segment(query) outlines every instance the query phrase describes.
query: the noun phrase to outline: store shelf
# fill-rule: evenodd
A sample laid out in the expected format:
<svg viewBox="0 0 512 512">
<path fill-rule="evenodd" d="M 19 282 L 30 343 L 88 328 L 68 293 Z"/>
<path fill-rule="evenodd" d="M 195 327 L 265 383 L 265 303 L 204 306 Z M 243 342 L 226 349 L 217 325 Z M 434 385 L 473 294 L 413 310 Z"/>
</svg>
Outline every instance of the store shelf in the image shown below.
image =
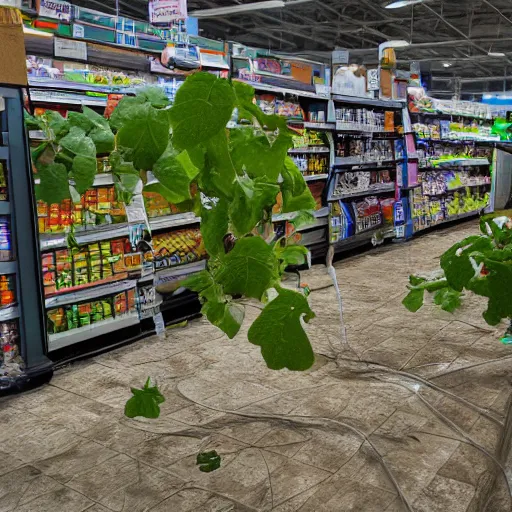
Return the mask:
<svg viewBox="0 0 512 512">
<path fill-rule="evenodd" d="M 474 188 L 478 187 L 491 186 L 490 182 L 486 183 L 485 183 L 466 185 L 454 188 L 448 189 L 445 191 L 435 194 L 423 194 L 424 196 L 431 197 L 435 197 L 445 195 L 447 195 L 453 192 L 456 192 L 460 190 L 464 190 L 467 188 Z"/>
<path fill-rule="evenodd" d="M 135 93 L 136 88 L 132 87 L 128 87 L 105 85 L 99 85 L 92 83 L 87 83 L 73 82 L 66 80 L 61 80 L 42 77 L 30 77 L 28 81 L 31 88 L 64 90 L 76 92 L 91 92 L 108 94 L 113 93 L 122 94 Z"/>
<path fill-rule="evenodd" d="M 45 307 L 48 309 L 74 303 L 93 300 L 97 298 L 113 295 L 135 288 L 138 283 L 134 280 L 124 280 L 93 287 L 70 292 L 48 298 L 45 301 Z"/>
<path fill-rule="evenodd" d="M 7 307 L 0 309 L 0 322 L 3 322 L 15 319 L 15 318 L 19 318 L 19 310 L 17 306 L 9 306 L 11 307 Z"/>
<path fill-rule="evenodd" d="M 336 129 L 336 123 L 328 123 L 308 122 L 304 122 L 304 128 L 312 130 L 327 131 L 335 131 Z"/>
<path fill-rule="evenodd" d="M 461 139 L 439 139 L 419 138 L 418 136 L 417 141 L 419 143 L 428 143 L 451 144 L 466 144 L 470 143 L 487 144 L 493 144 L 502 142 L 498 139 L 479 139 L 475 138 Z"/>
<path fill-rule="evenodd" d="M 154 278 L 155 286 L 157 286 L 167 282 L 177 281 L 191 274 L 199 272 L 206 268 L 207 260 L 201 260 L 196 262 L 176 266 L 157 269 Z"/>
<path fill-rule="evenodd" d="M 86 326 L 81 327 L 60 333 L 52 334 L 48 335 L 48 351 L 54 351 L 72 345 L 125 328 L 139 324 L 140 322 L 138 313 L 130 313 L 110 320 L 106 320 Z"/>
<path fill-rule="evenodd" d="M 297 232 L 301 232 L 310 230 L 326 226 L 328 226 L 329 222 L 328 216 L 324 216 L 326 217 L 321 217 L 316 219 L 314 223 L 302 226 L 296 229 Z"/>
<path fill-rule="evenodd" d="M 0 201 L 0 215 L 7 215 L 11 213 L 11 206 L 9 202 L 7 201 Z"/>
<path fill-rule="evenodd" d="M 47 103 L 57 103 L 77 105 L 84 105 L 98 107 L 105 107 L 107 103 L 107 97 L 99 97 L 91 96 L 69 92 L 39 89 L 30 89 L 30 98 L 32 102 Z"/>
<path fill-rule="evenodd" d="M 235 79 L 233 80 L 248 84 L 256 90 L 263 91 L 268 91 L 277 94 L 282 94 L 308 98 L 312 98 L 317 100 L 321 100 L 328 101 L 327 97 L 318 95 L 314 92 L 307 91 L 281 87 L 263 83 L 257 82 L 252 82 L 239 79 Z"/>
<path fill-rule="evenodd" d="M 94 226 L 94 229 L 89 229 L 75 232 L 75 237 L 79 245 L 121 237 L 129 235 L 128 223 L 121 223 L 102 226 Z M 40 234 L 40 247 L 42 251 L 46 251 L 63 247 L 67 247 L 67 233 L 61 233 L 57 234 Z"/>
<path fill-rule="evenodd" d="M 443 160 L 439 162 L 440 163 L 433 168 L 436 169 L 442 169 L 446 167 L 461 167 L 484 166 L 488 166 L 491 164 L 487 158 L 458 158 L 460 159 L 455 158 L 450 160 Z"/>
<path fill-rule="evenodd" d="M 160 217 L 152 218 L 149 221 L 150 227 L 152 231 L 177 227 L 200 223 L 201 219 L 200 217 L 196 217 L 194 213 L 184 213 L 182 214 L 174 214 Z"/>
<path fill-rule="evenodd" d="M 381 225 L 377 228 L 357 234 L 345 239 L 332 243 L 334 247 L 335 251 L 346 250 L 370 242 L 375 235 L 380 232 L 383 232 L 384 226 Z"/>
<path fill-rule="evenodd" d="M 348 199 L 350 198 L 357 197 L 373 195 L 378 194 L 395 192 L 395 184 L 389 186 L 370 189 L 363 191 L 333 196 L 329 200 L 330 202 Z"/>
<path fill-rule="evenodd" d="M 327 154 L 330 153 L 330 149 L 328 147 L 324 147 L 322 146 L 318 147 L 310 146 L 311 147 L 303 148 L 293 148 L 289 150 L 288 151 L 289 154 L 314 154 L 323 153 Z"/>
<path fill-rule="evenodd" d="M 359 97 L 355 97 L 343 95 L 339 95 L 333 94 L 332 98 L 335 102 L 342 103 L 346 103 L 354 105 L 369 106 L 376 107 L 384 109 L 402 109 L 405 107 L 405 103 L 400 101 L 390 100 L 383 100 L 367 98 Z"/>
<path fill-rule="evenodd" d="M 402 162 L 402 160 L 390 159 L 386 159 L 378 161 L 370 162 L 366 162 L 358 160 L 357 157 L 336 157 L 335 160 L 334 167 L 353 167 L 357 166 L 360 167 L 365 166 L 369 168 L 376 167 L 391 166 L 395 166 Z"/>
<path fill-rule="evenodd" d="M 313 181 L 324 180 L 328 178 L 328 174 L 326 173 L 324 174 L 320 174 L 308 176 L 304 176 L 304 180 L 307 182 Z"/>
<path fill-rule="evenodd" d="M 445 219 L 439 222 L 423 228 L 416 230 L 415 233 L 418 233 L 435 227 L 441 225 L 459 220 L 465 219 L 477 216 L 479 216 L 481 212 L 485 209 L 483 207 L 482 210 L 477 210 L 460 214 L 449 216 Z"/>
<path fill-rule="evenodd" d="M 14 260 L 13 262 L 0 262 L 0 275 L 5 275 L 16 274 L 17 272 L 17 264 Z"/>
<path fill-rule="evenodd" d="M 288 213 L 275 214 L 271 217 L 273 222 L 280 222 L 293 220 L 296 216 L 298 212 L 292 212 Z M 324 207 L 319 210 L 313 212 L 314 217 L 317 218 L 325 217 L 329 215 L 329 207 Z"/>
<path fill-rule="evenodd" d="M 467 113 L 464 114 L 460 113 L 435 112 L 410 112 L 409 111 L 410 115 L 414 115 L 426 117 L 440 118 L 451 119 L 455 117 L 462 117 L 470 119 L 486 121 L 492 122 L 493 121 L 492 117 L 486 117 L 478 116 Z"/>
<path fill-rule="evenodd" d="M 0 146 L 0 160 L 7 160 L 9 157 L 9 147 L 5 146 Z"/>
</svg>

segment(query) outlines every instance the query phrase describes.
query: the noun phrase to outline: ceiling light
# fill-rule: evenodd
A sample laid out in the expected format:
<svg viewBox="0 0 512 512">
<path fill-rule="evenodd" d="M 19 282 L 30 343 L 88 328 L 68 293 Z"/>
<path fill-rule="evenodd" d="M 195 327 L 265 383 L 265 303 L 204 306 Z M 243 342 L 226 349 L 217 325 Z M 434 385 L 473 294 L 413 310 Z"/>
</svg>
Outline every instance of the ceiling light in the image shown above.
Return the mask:
<svg viewBox="0 0 512 512">
<path fill-rule="evenodd" d="M 245 4 L 240 4 L 229 6 L 207 9 L 193 11 L 188 13 L 189 17 L 202 18 L 206 18 L 241 13 L 249 11 L 278 8 L 282 8 L 286 5 L 284 1 L 280 0 L 267 0 L 269 1 L 256 2 Z"/>
<path fill-rule="evenodd" d="M 493 57 L 506 57 L 506 54 L 502 52 L 495 52 L 489 51 L 488 54 L 488 56 Z"/>
<path fill-rule="evenodd" d="M 24 26 L 23 27 L 23 32 L 28 35 L 31 35 L 45 37 L 53 37 L 53 34 L 48 32 L 38 30 Z"/>
<path fill-rule="evenodd" d="M 447 62 L 445 62 L 444 64 L 443 62 L 443 67 L 448 68 L 452 66 L 452 64 Z"/>
<path fill-rule="evenodd" d="M 386 9 L 396 9 L 413 5 L 421 3 L 422 3 L 426 0 L 396 0 L 398 1 L 393 1 L 385 6 Z"/>
</svg>

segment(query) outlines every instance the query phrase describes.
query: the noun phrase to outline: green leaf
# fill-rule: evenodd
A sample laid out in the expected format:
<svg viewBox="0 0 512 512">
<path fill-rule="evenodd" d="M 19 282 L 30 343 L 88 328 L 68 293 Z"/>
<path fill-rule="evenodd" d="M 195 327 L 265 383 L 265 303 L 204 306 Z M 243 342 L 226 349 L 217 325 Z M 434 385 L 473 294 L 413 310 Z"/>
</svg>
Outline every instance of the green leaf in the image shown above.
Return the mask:
<svg viewBox="0 0 512 512">
<path fill-rule="evenodd" d="M 174 204 L 180 203 L 191 198 L 190 187 L 192 182 L 199 172 L 199 168 L 195 167 L 186 151 L 179 153 L 170 145 L 153 167 L 153 173 L 160 183 L 168 189 L 167 197 L 170 202 Z"/>
<path fill-rule="evenodd" d="M 91 138 L 87 136 L 85 131 L 73 125 L 70 129 L 68 134 L 60 140 L 60 146 L 73 155 L 80 155 L 86 157 L 96 158 L 96 148 Z"/>
<path fill-rule="evenodd" d="M 197 293 L 201 293 L 206 289 L 214 285 L 213 276 L 206 270 L 202 270 L 202 271 L 192 274 L 185 279 L 181 284 L 186 288 Z"/>
<path fill-rule="evenodd" d="M 451 288 L 457 291 L 461 292 L 475 275 L 475 270 L 470 260 L 471 253 L 488 250 L 492 248 L 492 240 L 484 236 L 471 236 L 456 244 L 441 256 L 441 266 L 445 273 L 446 278 Z"/>
<path fill-rule="evenodd" d="M 97 168 L 97 163 L 96 158 L 88 156 L 77 155 L 73 160 L 72 173 L 76 189 L 79 194 L 83 194 L 87 190 L 93 186 Z"/>
<path fill-rule="evenodd" d="M 281 185 L 282 190 L 287 190 L 294 197 L 302 195 L 307 187 L 307 185 L 302 174 L 294 162 L 290 157 L 285 157 L 284 167 L 281 173 L 283 180 L 282 187 Z"/>
<path fill-rule="evenodd" d="M 209 300 L 202 306 L 202 312 L 207 318 L 209 322 L 221 329 L 230 339 L 233 339 L 239 331 L 243 322 L 245 311 L 243 306 L 232 302 L 226 301 L 221 302 Z"/>
<path fill-rule="evenodd" d="M 309 369 L 314 364 L 314 354 L 310 343 L 301 323 L 301 317 L 307 322 L 315 316 L 303 294 L 281 288 L 277 297 L 267 304 L 260 315 L 249 329 L 248 338 L 250 342 L 261 347 L 262 355 L 269 369 L 279 370 L 285 368 L 295 371 L 303 371 Z"/>
<path fill-rule="evenodd" d="M 223 286 L 225 293 L 232 295 L 243 295 L 260 299 L 265 291 L 270 287 L 277 278 L 277 260 L 271 247 L 260 237 L 251 237 L 241 239 L 236 243 L 234 249 L 223 258 L 221 266 L 216 276 L 216 281 Z"/>
<path fill-rule="evenodd" d="M 302 194 L 298 196 L 294 196 L 290 191 L 286 190 L 282 190 L 283 202 L 282 213 L 290 213 L 299 211 L 304 210 L 315 210 L 317 205 L 315 200 L 307 186 Z"/>
<path fill-rule="evenodd" d="M 184 84 L 178 90 L 173 107 L 168 111 L 173 131 L 173 144 L 177 147 L 183 149 L 193 148 L 199 144 L 205 142 L 224 129 L 231 117 L 235 104 L 235 95 L 230 82 L 208 73 L 197 73 L 188 77 Z"/>
<path fill-rule="evenodd" d="M 87 133 L 93 129 L 94 125 L 92 121 L 85 115 L 82 113 L 69 111 L 67 118 L 68 122 L 71 127 L 76 127 L 81 129 Z"/>
<path fill-rule="evenodd" d="M 401 303 L 411 312 L 417 312 L 423 305 L 425 289 L 412 289 L 409 293 L 404 299 Z"/>
<path fill-rule="evenodd" d="M 234 198 L 230 206 L 230 216 L 235 235 L 240 237 L 250 233 L 263 218 L 266 210 L 269 211 L 276 202 L 279 191 L 279 186 L 268 183 L 259 179 L 253 180 L 246 176 L 238 179 L 235 185 Z"/>
<path fill-rule="evenodd" d="M 40 177 L 39 196 L 40 199 L 48 204 L 59 204 L 64 200 L 70 198 L 68 175 L 66 168 L 63 164 L 54 163 L 47 166 L 40 168 L 38 173 Z"/>
<path fill-rule="evenodd" d="M 512 263 L 504 263 L 486 260 L 485 266 L 489 273 L 487 277 L 489 284 L 489 292 L 490 296 L 488 313 L 494 320 L 498 317 L 503 318 L 512 317 Z M 494 323 L 490 325 L 496 325 Z"/>
<path fill-rule="evenodd" d="M 170 105 L 170 101 L 168 97 L 164 92 L 163 88 L 156 86 L 151 87 L 147 87 L 143 88 L 137 92 L 137 96 L 143 98 L 145 101 L 150 103 L 154 107 L 159 109 L 164 108 Z"/>
<path fill-rule="evenodd" d="M 115 139 L 114 135 L 110 129 L 106 130 L 96 127 L 88 133 L 90 137 L 96 146 L 97 154 L 104 154 L 109 153 L 114 150 L 115 144 Z"/>
<path fill-rule="evenodd" d="M 253 128 L 243 129 L 231 130 L 230 134 L 230 138 L 232 150 L 231 154 L 233 163 L 239 174 L 246 172 L 251 178 L 262 177 L 266 178 L 268 182 L 276 183 L 279 176 L 284 167 L 286 157 L 289 148 L 293 145 L 291 136 L 284 132 L 280 132 L 272 145 L 269 141 L 266 135 L 255 135 Z"/>
<path fill-rule="evenodd" d="M 283 247 L 276 245 L 275 250 L 277 256 L 279 260 L 283 262 L 283 269 L 291 265 L 298 265 L 296 266 L 304 265 L 307 261 L 307 256 L 309 251 L 306 247 L 299 245 L 288 245 Z"/>
<path fill-rule="evenodd" d="M 225 254 L 223 239 L 228 231 L 228 217 L 229 203 L 224 199 L 219 199 L 216 205 L 212 205 L 211 208 L 202 207 L 201 212 L 201 232 L 205 248 L 210 256 L 217 256 Z"/>
<path fill-rule="evenodd" d="M 200 183 L 204 193 L 211 197 L 224 197 L 231 200 L 233 196 L 234 183 L 236 178 L 236 172 L 232 162 L 228 148 L 228 144 L 225 130 L 221 130 L 205 144 L 206 151 L 204 168 L 200 177 Z"/>
<path fill-rule="evenodd" d="M 288 222 L 294 226 L 295 230 L 297 230 L 303 227 L 312 225 L 316 222 L 316 218 L 311 211 L 302 210 L 296 212 L 296 215 Z"/>
<path fill-rule="evenodd" d="M 39 130 L 42 128 L 42 124 L 39 118 L 37 118 L 28 113 L 27 110 L 23 109 L 24 116 L 24 120 L 27 130 Z"/>
<path fill-rule="evenodd" d="M 128 400 L 125 406 L 125 416 L 129 417 L 129 418 L 142 417 L 154 419 L 160 417 L 160 404 L 164 402 L 165 399 L 156 386 L 152 387 L 150 385 L 150 378 L 148 378 L 143 388 L 141 389 L 130 388 L 134 396 Z"/>
<path fill-rule="evenodd" d="M 126 149 L 131 150 L 131 154 L 135 167 L 141 170 L 150 170 L 158 159 L 162 156 L 168 145 L 169 139 L 169 125 L 167 115 L 164 111 L 155 109 L 149 104 L 144 104 L 129 120 L 125 121 L 117 136 L 118 145 Z"/>
<path fill-rule="evenodd" d="M 123 174 L 115 175 L 115 186 L 116 194 L 118 201 L 124 202 L 126 205 L 130 204 L 137 186 L 139 184 L 140 178 L 138 174 L 127 173 Z"/>
<path fill-rule="evenodd" d="M 112 128 L 118 131 L 123 127 L 125 123 L 130 121 L 134 117 L 138 117 L 144 109 L 144 105 L 146 102 L 146 98 L 139 96 L 134 97 L 132 96 L 124 96 L 114 110 L 110 118 L 109 123 Z"/>
<path fill-rule="evenodd" d="M 65 134 L 68 130 L 68 123 L 66 119 L 62 115 L 56 111 L 52 110 L 48 110 L 43 114 L 42 118 L 52 133 L 53 135 L 52 139 L 59 137 Z"/>
<path fill-rule="evenodd" d="M 434 296 L 434 301 L 436 305 L 440 306 L 445 311 L 452 313 L 461 306 L 461 292 L 459 292 L 450 288 L 444 288 L 436 292 Z"/>
<path fill-rule="evenodd" d="M 198 453 L 196 461 L 196 465 L 200 465 L 199 466 L 200 471 L 205 472 L 210 472 L 220 468 L 221 462 L 221 458 L 215 450 L 214 451 Z"/>
<path fill-rule="evenodd" d="M 412 275 L 409 277 L 409 281 L 412 286 L 418 286 L 426 282 L 426 280 L 425 278 Z"/>
</svg>

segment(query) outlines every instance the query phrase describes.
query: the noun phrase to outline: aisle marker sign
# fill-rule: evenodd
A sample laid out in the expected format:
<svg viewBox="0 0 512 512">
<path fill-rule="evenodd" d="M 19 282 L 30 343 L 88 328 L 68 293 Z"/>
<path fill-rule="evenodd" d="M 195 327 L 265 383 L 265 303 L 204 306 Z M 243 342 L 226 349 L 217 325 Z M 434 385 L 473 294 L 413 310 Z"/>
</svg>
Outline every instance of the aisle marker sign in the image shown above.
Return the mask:
<svg viewBox="0 0 512 512">
<path fill-rule="evenodd" d="M 187 18 L 187 0 L 149 0 L 149 19 L 151 24 L 168 24 L 178 20 L 183 20 Z"/>
</svg>

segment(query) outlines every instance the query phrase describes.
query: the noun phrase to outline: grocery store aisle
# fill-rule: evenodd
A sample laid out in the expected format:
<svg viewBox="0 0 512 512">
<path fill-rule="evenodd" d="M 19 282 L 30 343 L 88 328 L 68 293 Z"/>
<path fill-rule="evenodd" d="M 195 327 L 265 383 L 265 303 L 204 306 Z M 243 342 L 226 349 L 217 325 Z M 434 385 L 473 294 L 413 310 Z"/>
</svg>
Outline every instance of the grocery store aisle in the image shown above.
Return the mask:
<svg viewBox="0 0 512 512">
<path fill-rule="evenodd" d="M 512 429 L 507 415 L 510 404 L 510 364 L 512 348 L 499 344 L 500 330 L 489 329 L 480 317 L 484 302 L 471 297 L 455 316 L 427 306 L 414 316 L 400 306 L 409 272 L 435 269 L 440 254 L 453 243 L 477 229 L 474 222 L 427 235 L 404 245 L 388 245 L 335 264 L 344 299 L 349 348 L 341 345 L 336 297 L 324 267 L 317 266 L 303 276 L 313 290 L 311 303 L 318 316 L 308 328 L 318 356 L 314 368 L 306 373 L 276 372 L 266 369 L 257 348 L 248 343 L 243 332 L 232 342 L 203 320 L 192 321 L 186 328 L 169 330 L 165 340 L 153 338 L 56 372 L 51 384 L 33 392 L 0 400 L 0 511 L 128 512 L 241 511 L 311 512 L 330 511 L 396 512 L 404 510 L 445 512 L 483 511 L 491 493 L 494 499 L 487 510 L 506 511 L 511 507 L 499 461 L 504 459 L 503 431 Z M 130 420 L 123 416 L 123 405 L 130 396 L 129 385 L 142 386 L 148 374 L 156 379 L 166 398 L 159 420 Z M 212 473 L 201 473 L 194 464 L 198 452 L 215 449 L 222 455 L 222 468 Z M 255 318 L 259 309 L 249 306 L 246 314 Z M 507 470 L 512 481 L 512 463 Z"/>
</svg>

